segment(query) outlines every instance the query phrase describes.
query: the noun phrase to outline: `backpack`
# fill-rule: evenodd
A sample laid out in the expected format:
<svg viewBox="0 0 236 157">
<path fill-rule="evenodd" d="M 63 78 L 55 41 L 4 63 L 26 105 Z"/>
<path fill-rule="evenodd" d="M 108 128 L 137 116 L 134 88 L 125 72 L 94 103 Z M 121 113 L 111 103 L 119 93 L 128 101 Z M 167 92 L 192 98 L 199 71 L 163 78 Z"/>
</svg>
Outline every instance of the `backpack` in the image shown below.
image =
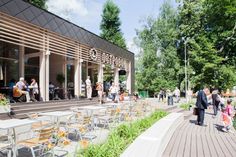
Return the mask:
<svg viewBox="0 0 236 157">
<path fill-rule="evenodd" d="M 221 101 L 220 97 L 217 93 L 216 101 L 219 102 Z"/>
</svg>

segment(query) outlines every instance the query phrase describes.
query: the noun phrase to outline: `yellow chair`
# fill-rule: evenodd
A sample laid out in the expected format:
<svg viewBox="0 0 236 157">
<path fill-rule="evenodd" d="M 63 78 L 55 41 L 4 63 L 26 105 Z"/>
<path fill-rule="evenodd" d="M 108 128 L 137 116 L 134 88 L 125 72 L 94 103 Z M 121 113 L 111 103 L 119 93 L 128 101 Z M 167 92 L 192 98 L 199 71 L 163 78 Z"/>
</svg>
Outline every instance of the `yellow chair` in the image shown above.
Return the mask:
<svg viewBox="0 0 236 157">
<path fill-rule="evenodd" d="M 4 135 L 0 134 L 0 156 L 1 156 L 5 154 L 8 156 L 6 157 L 11 157 L 11 153 L 10 149 L 12 148 L 12 145 L 10 141 L 11 141 L 11 137 L 7 135 L 7 131 L 6 134 L 4 131 Z"/>
<path fill-rule="evenodd" d="M 38 137 L 33 138 L 21 141 L 20 141 L 16 144 L 19 146 L 25 147 L 30 149 L 33 157 L 35 157 L 36 156 L 35 151 L 41 151 L 41 154 L 43 154 L 45 150 L 46 150 L 44 146 L 47 146 L 48 142 L 49 144 L 49 139 L 52 137 L 55 130 L 54 131 L 54 127 L 48 127 L 43 129 L 42 129 L 38 131 Z M 37 147 L 39 147 L 39 149 L 34 149 Z"/>
</svg>

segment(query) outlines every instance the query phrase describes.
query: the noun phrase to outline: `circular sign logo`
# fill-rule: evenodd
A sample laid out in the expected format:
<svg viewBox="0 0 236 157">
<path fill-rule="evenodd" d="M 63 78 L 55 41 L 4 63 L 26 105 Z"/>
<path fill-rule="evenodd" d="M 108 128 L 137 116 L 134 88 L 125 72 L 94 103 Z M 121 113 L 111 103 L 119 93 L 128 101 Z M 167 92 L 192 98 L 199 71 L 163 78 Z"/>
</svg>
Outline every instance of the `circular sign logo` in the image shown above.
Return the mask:
<svg viewBox="0 0 236 157">
<path fill-rule="evenodd" d="M 95 61 L 97 60 L 97 50 L 94 48 L 93 48 L 89 51 L 91 59 Z"/>
</svg>

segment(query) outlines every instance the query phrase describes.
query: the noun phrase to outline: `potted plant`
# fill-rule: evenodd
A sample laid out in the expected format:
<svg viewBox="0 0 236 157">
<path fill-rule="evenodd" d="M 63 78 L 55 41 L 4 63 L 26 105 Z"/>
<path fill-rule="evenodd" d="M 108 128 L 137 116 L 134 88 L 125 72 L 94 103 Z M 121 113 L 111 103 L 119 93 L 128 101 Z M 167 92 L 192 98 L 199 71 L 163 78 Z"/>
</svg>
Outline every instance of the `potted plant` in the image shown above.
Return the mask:
<svg viewBox="0 0 236 157">
<path fill-rule="evenodd" d="M 4 95 L 0 93 L 0 113 L 9 113 L 10 111 L 10 107 L 9 102 Z"/>
</svg>

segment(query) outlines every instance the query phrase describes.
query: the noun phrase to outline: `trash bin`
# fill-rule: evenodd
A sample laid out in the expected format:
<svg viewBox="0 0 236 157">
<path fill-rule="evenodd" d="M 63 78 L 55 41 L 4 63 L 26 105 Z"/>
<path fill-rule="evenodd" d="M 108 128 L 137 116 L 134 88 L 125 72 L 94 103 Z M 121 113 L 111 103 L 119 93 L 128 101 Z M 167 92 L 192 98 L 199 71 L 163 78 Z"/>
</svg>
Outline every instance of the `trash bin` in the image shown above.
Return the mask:
<svg viewBox="0 0 236 157">
<path fill-rule="evenodd" d="M 149 91 L 139 91 L 139 96 L 142 98 L 148 98 L 149 97 L 148 92 Z"/>
<path fill-rule="evenodd" d="M 173 96 L 168 96 L 168 101 L 167 99 L 168 105 L 173 105 Z"/>
</svg>

